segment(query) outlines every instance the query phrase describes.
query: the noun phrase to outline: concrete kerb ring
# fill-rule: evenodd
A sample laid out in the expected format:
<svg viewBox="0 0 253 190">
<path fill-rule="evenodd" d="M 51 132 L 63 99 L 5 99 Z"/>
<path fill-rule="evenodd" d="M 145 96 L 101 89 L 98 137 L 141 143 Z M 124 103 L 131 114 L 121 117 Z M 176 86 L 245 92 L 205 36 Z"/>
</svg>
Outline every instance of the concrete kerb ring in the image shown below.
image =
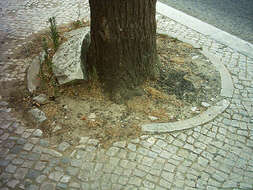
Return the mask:
<svg viewBox="0 0 253 190">
<path fill-rule="evenodd" d="M 234 89 L 232 80 L 231 76 L 226 68 L 221 61 L 221 60 L 215 57 L 209 53 L 207 49 L 205 49 L 200 52 L 205 56 L 206 56 L 215 67 L 218 72 L 220 73 L 221 81 L 221 90 L 220 94 L 224 99 L 218 102 L 214 105 L 208 108 L 207 110 L 200 114 L 194 117 L 188 119 L 175 122 L 167 123 L 155 123 L 145 124 L 141 126 L 142 130 L 144 133 L 155 134 L 166 133 L 185 130 L 193 128 L 199 126 L 203 125 L 211 121 L 215 118 L 220 114 L 223 113 L 230 104 L 229 98 L 230 99 L 231 99 L 233 95 L 233 91 Z M 187 43 L 191 44 L 193 47 L 198 48 L 199 46 L 198 44 L 194 44 L 194 43 L 188 40 L 182 39 L 178 39 L 180 40 Z M 158 33 L 169 35 L 167 32 L 162 31 L 158 31 Z"/>
</svg>

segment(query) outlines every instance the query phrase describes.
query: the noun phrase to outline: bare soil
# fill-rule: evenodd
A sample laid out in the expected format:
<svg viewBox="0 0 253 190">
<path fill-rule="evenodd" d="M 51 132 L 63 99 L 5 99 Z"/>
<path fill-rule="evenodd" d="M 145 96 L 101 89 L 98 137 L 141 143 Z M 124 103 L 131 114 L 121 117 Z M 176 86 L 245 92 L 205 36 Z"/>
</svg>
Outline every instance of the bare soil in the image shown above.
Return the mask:
<svg viewBox="0 0 253 190">
<path fill-rule="evenodd" d="M 220 100 L 220 76 L 208 59 L 201 54 L 199 49 L 197 49 L 188 44 L 162 34 L 157 34 L 157 49 L 161 64 L 161 77 L 156 81 L 148 81 L 139 88 L 139 93 L 134 94 L 125 104 L 116 104 L 109 99 L 104 93 L 99 83 L 95 81 L 80 81 L 64 86 L 59 86 L 55 85 L 56 81 L 50 72 L 45 71 L 42 85 L 38 91 L 32 95 L 26 92 L 22 91 L 12 94 L 10 101 L 15 109 L 21 113 L 20 116 L 26 119 L 26 123 L 31 127 L 38 127 L 43 130 L 45 137 L 49 138 L 56 143 L 66 141 L 75 145 L 82 136 L 88 136 L 98 140 L 103 147 L 107 147 L 113 142 L 137 137 L 143 134 L 140 127 L 143 124 L 153 122 L 173 122 L 190 118 L 208 109 L 202 105 L 205 102 L 211 105 Z M 37 107 L 45 113 L 48 119 L 43 125 L 38 126 L 33 123 L 27 115 L 27 111 L 33 107 Z M 44 104 L 38 104 L 32 100 L 33 97 L 42 93 L 47 95 L 48 101 Z"/>
</svg>

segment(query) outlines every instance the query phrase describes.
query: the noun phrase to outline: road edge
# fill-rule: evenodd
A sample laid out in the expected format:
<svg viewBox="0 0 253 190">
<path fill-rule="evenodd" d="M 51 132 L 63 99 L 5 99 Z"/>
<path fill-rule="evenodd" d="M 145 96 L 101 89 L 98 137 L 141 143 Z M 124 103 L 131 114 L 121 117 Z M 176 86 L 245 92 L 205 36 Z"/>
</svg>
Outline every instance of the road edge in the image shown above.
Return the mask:
<svg viewBox="0 0 253 190">
<path fill-rule="evenodd" d="M 190 28 L 215 40 L 249 57 L 253 58 L 253 44 L 252 44 L 237 37 L 233 35 L 219 29 L 198 19 L 178 10 L 175 9 L 163 3 L 159 2 L 157 2 L 156 8 L 157 12 L 177 22 Z"/>
</svg>

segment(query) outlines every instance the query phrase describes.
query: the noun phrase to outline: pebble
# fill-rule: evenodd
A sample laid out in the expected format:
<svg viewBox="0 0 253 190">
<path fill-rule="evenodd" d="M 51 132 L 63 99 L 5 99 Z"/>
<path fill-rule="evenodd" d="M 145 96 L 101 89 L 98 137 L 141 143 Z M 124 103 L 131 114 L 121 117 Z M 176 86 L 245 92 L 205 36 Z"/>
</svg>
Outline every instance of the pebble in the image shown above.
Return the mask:
<svg viewBox="0 0 253 190">
<path fill-rule="evenodd" d="M 89 138 L 90 137 L 80 137 L 80 139 L 79 143 L 82 144 L 86 144 L 88 142 Z"/>
<path fill-rule="evenodd" d="M 196 55 L 197 56 L 193 56 L 192 59 L 193 60 L 198 59 L 200 57 Z"/>
<path fill-rule="evenodd" d="M 2 101 L 0 102 L 0 106 L 4 106 L 2 107 L 7 106 L 8 106 L 8 102 Z"/>
<path fill-rule="evenodd" d="M 91 113 L 88 117 L 90 119 L 95 119 L 96 118 L 96 114 L 95 113 Z"/>
<path fill-rule="evenodd" d="M 43 133 L 40 129 L 36 129 L 33 133 L 33 135 L 37 137 L 41 137 L 43 134 Z"/>
<path fill-rule="evenodd" d="M 29 112 L 33 118 L 36 123 L 41 123 L 45 121 L 46 120 L 47 120 L 45 113 L 37 108 L 33 109 L 32 108 Z"/>
<path fill-rule="evenodd" d="M 207 108 L 210 107 L 210 104 L 206 102 L 202 102 L 201 104 L 202 106 Z"/>
<path fill-rule="evenodd" d="M 10 108 L 2 108 L 4 109 L 0 109 L 0 112 L 4 112 L 7 113 L 11 112 L 12 109 Z"/>
<path fill-rule="evenodd" d="M 47 100 L 47 96 L 45 94 L 41 94 L 33 98 L 34 101 L 40 104 L 44 104 Z"/>
<path fill-rule="evenodd" d="M 53 132 L 55 132 L 62 129 L 62 127 L 58 125 L 56 125 L 53 130 Z"/>
<path fill-rule="evenodd" d="M 60 151 L 65 151 L 69 146 L 70 148 L 70 144 L 67 143 L 67 142 L 63 142 L 59 144 L 58 149 Z"/>
<path fill-rule="evenodd" d="M 192 106 L 191 111 L 196 112 L 197 111 L 197 107 L 193 107 Z"/>
<path fill-rule="evenodd" d="M 55 190 L 55 184 L 46 182 L 44 182 L 41 186 L 40 190 Z"/>
<path fill-rule="evenodd" d="M 148 118 L 152 121 L 158 120 L 158 118 L 154 116 L 148 116 Z"/>
</svg>

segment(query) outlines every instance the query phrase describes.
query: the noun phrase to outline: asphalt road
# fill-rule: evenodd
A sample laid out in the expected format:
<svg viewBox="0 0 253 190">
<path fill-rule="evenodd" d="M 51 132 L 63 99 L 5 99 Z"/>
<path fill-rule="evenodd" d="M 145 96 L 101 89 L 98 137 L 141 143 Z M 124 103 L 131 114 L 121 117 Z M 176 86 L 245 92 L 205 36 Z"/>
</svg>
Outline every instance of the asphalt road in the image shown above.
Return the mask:
<svg viewBox="0 0 253 190">
<path fill-rule="evenodd" d="M 253 0 L 158 0 L 161 2 L 166 4 L 187 14 L 197 18 L 218 28 L 238 37 L 249 42 L 253 44 Z"/>
</svg>

